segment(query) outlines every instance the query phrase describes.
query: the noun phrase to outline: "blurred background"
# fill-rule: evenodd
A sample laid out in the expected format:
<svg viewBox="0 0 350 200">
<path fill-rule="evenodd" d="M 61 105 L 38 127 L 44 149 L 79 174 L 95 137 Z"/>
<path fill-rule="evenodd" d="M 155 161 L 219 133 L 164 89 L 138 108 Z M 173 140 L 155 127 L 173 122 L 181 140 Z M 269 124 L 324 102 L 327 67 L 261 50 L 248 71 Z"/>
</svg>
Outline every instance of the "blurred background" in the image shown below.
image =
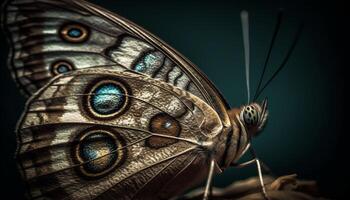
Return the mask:
<svg viewBox="0 0 350 200">
<path fill-rule="evenodd" d="M 346 183 L 349 176 L 344 160 L 348 157 L 345 137 L 343 113 L 346 108 L 344 104 L 345 52 L 345 45 L 347 34 L 346 29 L 348 24 L 345 13 L 345 5 L 337 4 L 333 1 L 299 0 L 262 1 L 258 0 L 240 1 L 178 0 L 174 1 L 142 0 L 93 0 L 93 2 L 133 21 L 158 36 L 192 61 L 208 76 L 222 93 L 232 107 L 237 107 L 247 102 L 245 82 L 242 34 L 239 14 L 242 9 L 246 9 L 250 14 L 251 62 L 251 84 L 252 96 L 255 91 L 263 66 L 276 22 L 278 10 L 283 7 L 284 13 L 281 27 L 264 80 L 268 79 L 281 63 L 291 44 L 298 25 L 303 21 L 305 25 L 300 39 L 286 66 L 260 96 L 259 101 L 266 97 L 269 101 L 269 118 L 268 123 L 262 134 L 256 138 L 253 143 L 259 158 L 267 164 L 276 175 L 283 175 L 297 173 L 299 178 L 317 180 L 324 196 L 334 199 L 343 199 L 349 184 Z M 25 104 L 25 99 L 19 93 L 6 66 L 8 47 L 1 31 L 0 40 L 0 97 L 0 113 L 1 131 L 0 138 L 1 158 L 0 165 L 1 195 L 9 196 L 13 199 L 23 199 L 24 187 L 14 159 L 14 153 L 16 148 L 15 127 Z M 237 180 L 257 175 L 256 170 L 254 166 L 243 169 L 229 169 L 214 179 L 215 185 L 223 187 Z M 250 159 L 246 155 L 243 160 Z"/>
</svg>

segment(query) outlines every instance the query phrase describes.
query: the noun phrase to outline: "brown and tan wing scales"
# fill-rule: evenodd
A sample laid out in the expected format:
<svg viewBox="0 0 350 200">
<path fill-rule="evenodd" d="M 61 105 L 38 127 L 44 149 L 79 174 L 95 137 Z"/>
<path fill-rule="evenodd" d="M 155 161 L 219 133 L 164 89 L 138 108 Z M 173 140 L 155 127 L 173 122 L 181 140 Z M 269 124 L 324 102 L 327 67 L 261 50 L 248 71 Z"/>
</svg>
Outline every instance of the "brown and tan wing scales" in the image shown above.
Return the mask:
<svg viewBox="0 0 350 200">
<path fill-rule="evenodd" d="M 184 190 L 205 177 L 207 162 L 202 144 L 209 140 L 215 141 L 212 137 L 222 131 L 223 127 L 218 115 L 212 108 L 199 98 L 178 88 L 164 82 L 133 73 L 113 71 L 102 69 L 85 69 L 57 76 L 30 98 L 17 130 L 19 146 L 17 156 L 25 180 L 29 188 L 30 198 L 55 199 L 113 199 L 147 199 L 168 198 Z M 193 174 L 190 181 L 183 183 L 188 174 Z"/>
<path fill-rule="evenodd" d="M 80 10 L 70 2 L 57 1 L 23 0 L 12 0 L 5 3 L 2 18 L 2 23 L 7 33 L 11 48 L 9 59 L 9 66 L 12 72 L 14 78 L 24 93 L 29 96 L 47 83 L 50 79 L 58 74 L 77 69 L 97 66 L 105 66 L 116 65 L 115 61 L 102 53 L 111 45 L 115 43 L 120 35 L 124 32 L 119 28 L 114 26 L 98 17 L 94 16 L 83 10 Z"/>
<path fill-rule="evenodd" d="M 12 47 L 9 60 L 9 64 L 14 78 L 22 90 L 29 96 L 47 83 L 53 77 L 59 74 L 78 69 L 100 66 L 108 68 L 125 70 L 126 69 L 149 75 L 150 77 L 164 81 L 190 92 L 205 101 L 217 111 L 225 126 L 230 124 L 226 112 L 228 105 L 215 87 L 197 67 L 165 43 L 150 33 L 133 23 L 117 15 L 97 6 L 82 0 L 9 0 L 4 5 L 2 21 Z"/>
</svg>

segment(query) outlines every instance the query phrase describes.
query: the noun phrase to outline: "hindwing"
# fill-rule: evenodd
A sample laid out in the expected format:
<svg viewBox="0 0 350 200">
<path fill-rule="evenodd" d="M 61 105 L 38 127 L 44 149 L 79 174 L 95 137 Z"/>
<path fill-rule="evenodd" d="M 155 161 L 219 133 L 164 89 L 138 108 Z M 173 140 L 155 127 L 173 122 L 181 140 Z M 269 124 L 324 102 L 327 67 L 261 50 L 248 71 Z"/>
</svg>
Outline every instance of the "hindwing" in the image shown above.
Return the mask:
<svg viewBox="0 0 350 200">
<path fill-rule="evenodd" d="M 17 130 L 19 145 L 17 156 L 24 178 L 28 184 L 31 198 L 68 199 L 108 199 L 112 198 L 123 199 L 168 198 L 184 190 L 205 177 L 207 163 L 205 149 L 201 148 L 203 143 L 215 140 L 212 138 L 222 131 L 223 127 L 219 118 L 215 111 L 203 101 L 191 94 L 169 84 L 132 73 L 112 71 L 103 69 L 87 69 L 57 76 L 41 89 L 28 101 L 27 106 Z M 189 172 L 194 177 L 188 179 Z"/>
</svg>

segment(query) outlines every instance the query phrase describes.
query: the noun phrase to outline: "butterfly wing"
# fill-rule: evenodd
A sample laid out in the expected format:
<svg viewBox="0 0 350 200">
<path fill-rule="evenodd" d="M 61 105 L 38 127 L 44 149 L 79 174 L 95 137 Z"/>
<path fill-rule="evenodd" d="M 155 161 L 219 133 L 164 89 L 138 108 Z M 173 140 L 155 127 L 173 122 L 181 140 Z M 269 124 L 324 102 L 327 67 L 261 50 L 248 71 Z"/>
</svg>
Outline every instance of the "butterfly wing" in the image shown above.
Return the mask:
<svg viewBox="0 0 350 200">
<path fill-rule="evenodd" d="M 30 189 L 30 197 L 34 198 L 65 199 L 154 199 L 162 197 L 167 198 L 184 190 L 205 177 L 207 163 L 201 146 L 206 140 L 215 141 L 210 135 L 217 135 L 223 128 L 219 117 L 213 109 L 197 97 L 169 84 L 134 73 L 111 71 L 104 69 L 87 69 L 57 76 L 35 94 L 28 102 L 23 116 L 17 130 L 19 146 L 17 156 L 23 176 Z M 188 179 L 189 174 L 192 178 Z"/>
<path fill-rule="evenodd" d="M 119 36 L 126 32 L 106 21 L 86 11 L 80 9 L 70 1 L 45 1 L 11 0 L 4 4 L 4 9 L 2 20 L 11 45 L 11 50 L 9 58 L 9 64 L 14 78 L 23 92 L 28 96 L 32 95 L 36 91 L 47 83 L 53 77 L 61 73 L 67 72 L 72 70 L 97 66 L 116 66 L 116 61 L 104 54 L 104 51 L 117 42 Z"/>
<path fill-rule="evenodd" d="M 10 0 L 4 6 L 5 10 L 3 18 L 3 23 L 8 33 L 12 48 L 9 63 L 14 78 L 22 90 L 29 96 L 47 83 L 50 79 L 58 74 L 77 69 L 100 66 L 132 70 L 136 72 L 146 74 L 153 78 L 169 83 L 192 93 L 206 102 L 216 110 L 225 125 L 230 124 L 226 112 L 228 105 L 222 96 L 209 80 L 197 67 L 168 45 L 150 33 L 133 23 L 117 15 L 97 6 L 82 0 Z"/>
</svg>

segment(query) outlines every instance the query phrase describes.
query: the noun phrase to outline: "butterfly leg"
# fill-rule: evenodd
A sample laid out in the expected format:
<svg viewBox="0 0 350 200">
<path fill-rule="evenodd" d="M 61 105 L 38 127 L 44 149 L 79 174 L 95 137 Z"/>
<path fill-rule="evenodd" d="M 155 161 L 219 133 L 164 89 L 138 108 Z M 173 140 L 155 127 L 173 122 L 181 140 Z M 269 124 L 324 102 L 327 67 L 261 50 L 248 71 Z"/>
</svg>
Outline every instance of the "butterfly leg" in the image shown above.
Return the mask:
<svg viewBox="0 0 350 200">
<path fill-rule="evenodd" d="M 265 199 L 268 200 L 270 199 L 268 198 L 264 182 L 263 177 L 262 171 L 261 164 L 260 160 L 258 159 L 254 149 L 251 146 L 249 149 L 251 154 L 255 160 L 258 172 L 260 182 L 262 193 Z"/>
<path fill-rule="evenodd" d="M 250 151 L 250 152 L 253 158 L 257 158 L 256 157 L 256 155 L 254 150 L 251 145 L 251 143 L 248 143 L 247 147 L 243 150 L 242 155 L 244 155 L 249 149 Z M 260 160 L 261 167 L 265 173 L 269 174 L 273 174 L 272 173 L 270 169 L 266 164 L 261 161 Z M 251 164 L 255 162 L 255 160 L 254 159 L 249 161 L 248 161 L 247 165 Z M 238 167 L 234 164 L 232 166 Z M 241 165 L 244 163 L 240 164 Z M 243 165 L 242 167 L 244 167 Z"/>
<path fill-rule="evenodd" d="M 212 191 L 212 181 L 214 173 L 215 164 L 215 160 L 213 159 L 211 159 L 209 168 L 209 172 L 207 180 L 205 189 L 204 193 L 203 200 L 208 200 L 211 195 Z"/>
<path fill-rule="evenodd" d="M 261 164 L 259 160 L 260 159 L 255 158 L 253 159 L 248 161 L 240 164 L 234 164 L 231 166 L 238 168 L 242 168 L 250 165 L 254 163 L 256 163 L 257 168 L 258 172 L 259 178 L 261 189 L 261 191 L 263 195 L 266 200 L 269 200 L 269 198 L 268 198 L 264 182 L 263 177 L 262 171 L 261 168 Z"/>
<path fill-rule="evenodd" d="M 265 199 L 268 200 L 269 200 L 268 196 L 267 195 L 266 189 L 265 187 L 262 173 L 261 166 L 259 159 L 255 159 L 256 163 L 259 176 L 260 183 L 262 191 L 262 193 Z"/>
</svg>

